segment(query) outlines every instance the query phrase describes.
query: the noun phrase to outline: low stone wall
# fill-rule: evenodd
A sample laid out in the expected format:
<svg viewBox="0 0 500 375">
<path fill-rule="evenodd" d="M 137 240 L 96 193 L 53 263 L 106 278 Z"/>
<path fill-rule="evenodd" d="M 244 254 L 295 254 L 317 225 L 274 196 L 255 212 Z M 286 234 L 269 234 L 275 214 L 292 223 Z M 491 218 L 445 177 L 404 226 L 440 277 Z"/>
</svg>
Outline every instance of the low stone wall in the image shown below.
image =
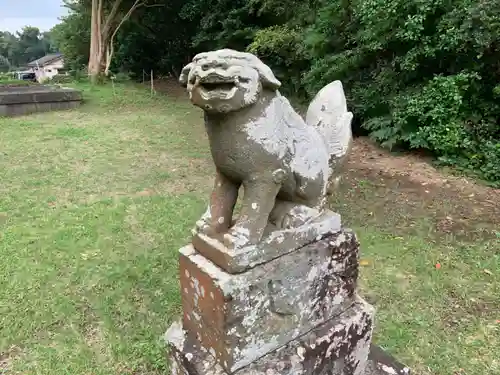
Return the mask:
<svg viewBox="0 0 500 375">
<path fill-rule="evenodd" d="M 15 116 L 24 115 L 37 112 L 45 112 L 49 111 L 69 109 L 78 107 L 82 101 L 82 95 L 80 91 L 70 88 L 63 88 L 55 86 L 43 85 L 38 85 L 16 86 L 10 85 L 8 86 L 0 86 L 0 116 Z"/>
</svg>

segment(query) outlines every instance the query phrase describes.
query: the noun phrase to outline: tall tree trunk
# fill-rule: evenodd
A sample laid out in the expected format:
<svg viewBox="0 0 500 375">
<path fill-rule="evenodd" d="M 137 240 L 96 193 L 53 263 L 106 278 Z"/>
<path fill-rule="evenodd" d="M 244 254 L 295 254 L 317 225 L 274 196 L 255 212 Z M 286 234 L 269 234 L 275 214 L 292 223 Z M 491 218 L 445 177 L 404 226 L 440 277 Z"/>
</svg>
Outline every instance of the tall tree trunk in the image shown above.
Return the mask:
<svg viewBox="0 0 500 375">
<path fill-rule="evenodd" d="M 102 0 L 92 0 L 91 26 L 90 55 L 89 53 L 88 73 L 92 83 L 96 83 L 98 79 L 99 75 L 101 71 L 100 67 L 101 63 L 101 53 L 102 47 L 101 43 L 102 39 L 101 33 L 102 11 Z"/>
<path fill-rule="evenodd" d="M 116 24 L 118 13 L 122 0 L 115 0 L 112 7 L 103 25 L 103 0 L 92 0 L 91 29 L 91 37 L 90 54 L 88 66 L 88 73 L 93 83 L 97 82 L 99 75 L 103 74 L 109 75 L 110 71 L 109 69 L 112 61 L 114 50 L 114 39 L 118 31 L 124 22 L 128 20 L 136 8 L 141 6 L 145 6 L 145 0 L 136 0 L 132 6 L 113 29 L 113 25 Z"/>
</svg>

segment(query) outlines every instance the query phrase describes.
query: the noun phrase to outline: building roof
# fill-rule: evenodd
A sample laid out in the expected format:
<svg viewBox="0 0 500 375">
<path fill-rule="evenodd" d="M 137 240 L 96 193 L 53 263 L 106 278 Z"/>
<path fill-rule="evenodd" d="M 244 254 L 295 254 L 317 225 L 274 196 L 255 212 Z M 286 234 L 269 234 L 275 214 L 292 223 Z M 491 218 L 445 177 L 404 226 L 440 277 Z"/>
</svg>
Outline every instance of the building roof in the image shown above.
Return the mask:
<svg viewBox="0 0 500 375">
<path fill-rule="evenodd" d="M 55 53 L 53 54 L 49 54 L 36 60 L 32 61 L 27 64 L 29 67 L 44 66 L 64 56 L 60 53 Z"/>
</svg>

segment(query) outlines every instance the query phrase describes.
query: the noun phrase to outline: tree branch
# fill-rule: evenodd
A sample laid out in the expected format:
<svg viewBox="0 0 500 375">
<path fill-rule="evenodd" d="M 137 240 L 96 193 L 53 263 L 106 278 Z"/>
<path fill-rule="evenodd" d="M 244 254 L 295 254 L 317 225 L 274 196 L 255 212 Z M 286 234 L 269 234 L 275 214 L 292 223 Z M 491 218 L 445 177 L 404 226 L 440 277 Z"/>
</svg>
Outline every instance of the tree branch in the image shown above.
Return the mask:
<svg viewBox="0 0 500 375">
<path fill-rule="evenodd" d="M 127 21 L 135 10 L 140 7 L 146 5 L 146 3 L 140 0 L 136 0 L 132 6 L 129 10 L 123 17 L 120 22 L 115 29 L 110 37 L 106 52 L 106 59 L 105 74 L 109 76 L 109 69 L 113 55 L 114 51 L 114 39 L 118 31 L 125 21 Z M 120 1 L 122 0 L 117 0 Z"/>
<path fill-rule="evenodd" d="M 101 29 L 102 25 L 103 7 L 103 0 L 98 0 L 97 14 L 96 17 L 96 31 L 97 47 L 96 45 L 98 57 L 99 55 L 101 57 L 103 45 L 102 47 Z"/>
<path fill-rule="evenodd" d="M 105 41 L 108 37 L 111 26 L 114 21 L 117 14 L 120 6 L 122 2 L 122 0 L 115 0 L 115 1 L 111 10 L 107 18 L 102 31 L 102 37 Z"/>
</svg>

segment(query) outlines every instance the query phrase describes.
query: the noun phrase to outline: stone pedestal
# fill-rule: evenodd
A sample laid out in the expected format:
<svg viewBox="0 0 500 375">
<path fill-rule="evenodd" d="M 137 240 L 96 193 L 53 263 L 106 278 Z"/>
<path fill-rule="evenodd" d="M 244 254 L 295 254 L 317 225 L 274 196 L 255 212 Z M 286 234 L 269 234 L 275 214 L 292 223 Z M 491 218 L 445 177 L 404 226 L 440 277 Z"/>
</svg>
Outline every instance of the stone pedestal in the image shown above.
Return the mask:
<svg viewBox="0 0 500 375">
<path fill-rule="evenodd" d="M 397 375 L 406 375 L 402 366 L 386 365 L 369 360 L 374 314 L 374 308 L 356 294 L 358 267 L 359 244 L 353 231 L 338 228 L 334 231 L 327 231 L 312 242 L 290 252 L 282 251 L 283 255 L 264 262 L 255 262 L 253 267 L 245 267 L 243 273 L 229 273 L 226 260 L 221 260 L 222 264 L 216 264 L 217 259 L 228 259 L 210 253 L 210 245 L 220 250 L 221 244 L 213 244 L 214 240 L 201 243 L 203 236 L 195 237 L 193 243 L 181 249 L 179 262 L 183 317 L 166 332 L 172 375 L 285 375 L 379 375 L 387 368 L 393 369 Z M 210 260 L 201 253 L 212 255 Z M 203 252 L 196 251 L 199 246 Z"/>
<path fill-rule="evenodd" d="M 167 340 L 171 346 L 170 353 L 172 374 L 193 375 L 224 375 L 228 374 L 255 375 L 285 374 L 289 375 L 316 374 L 353 375 L 364 375 L 370 349 L 372 326 L 373 309 L 365 302 L 358 297 L 350 307 L 340 315 L 335 317 L 268 353 L 255 359 L 246 366 L 235 370 L 230 369 L 216 358 L 213 350 L 204 348 L 198 340 L 192 338 L 188 331 L 183 330 L 180 321 L 172 326 L 167 333 Z"/>
<path fill-rule="evenodd" d="M 355 287 L 358 270 L 357 265 L 358 244 L 353 233 L 344 231 L 326 237 L 299 250 L 258 266 L 243 273 L 234 275 L 225 272 L 197 252 L 191 244 L 180 251 L 180 272 L 183 313 L 183 326 L 202 346 L 208 350 L 229 374 L 238 370 L 270 352 L 279 348 L 348 310 L 355 302 Z"/>
</svg>

